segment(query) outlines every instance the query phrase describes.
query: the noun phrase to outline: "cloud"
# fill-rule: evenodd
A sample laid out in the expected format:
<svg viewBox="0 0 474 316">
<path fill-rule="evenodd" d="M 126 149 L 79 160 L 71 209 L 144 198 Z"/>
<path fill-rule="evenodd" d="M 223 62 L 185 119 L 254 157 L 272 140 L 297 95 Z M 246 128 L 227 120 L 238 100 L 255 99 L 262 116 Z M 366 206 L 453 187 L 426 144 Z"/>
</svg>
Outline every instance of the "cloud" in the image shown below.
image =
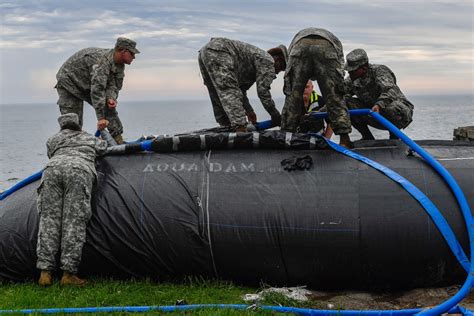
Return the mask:
<svg viewBox="0 0 474 316">
<path fill-rule="evenodd" d="M 49 72 L 38 69 L 57 69 L 74 52 L 85 47 L 113 47 L 117 36 L 126 36 L 136 40 L 141 53 L 129 68 L 132 78 L 129 85 L 141 92 L 136 94 L 127 87 L 127 96 L 138 97 L 145 94 L 149 98 L 159 98 L 163 95 L 183 95 L 179 82 L 190 85 L 190 92 L 202 95 L 202 84 L 196 76 L 197 52 L 211 37 L 222 36 L 248 42 L 265 49 L 282 43 L 288 45 L 297 31 L 308 26 L 315 26 L 329 29 L 341 39 L 346 54 L 352 49 L 360 47 L 366 49 L 372 62 L 385 63 L 393 69 L 405 91 L 412 93 L 429 90 L 437 93 L 442 82 L 449 82 L 449 91 L 472 93 L 473 79 L 472 58 L 473 54 L 472 1 L 374 1 L 345 0 L 289 1 L 277 0 L 270 2 L 230 1 L 200 1 L 170 0 L 152 1 L 146 0 L 124 1 L 119 0 L 47 1 L 26 0 L 0 3 L 2 14 L 0 33 L 0 59 L 2 71 L 2 102 L 27 101 L 28 94 L 23 93 L 25 89 L 35 90 L 36 98 L 51 99 L 51 90 L 45 91 L 42 97 L 35 84 L 28 80 L 29 88 L 22 82 L 35 70 L 37 75 L 50 76 Z"/>
</svg>

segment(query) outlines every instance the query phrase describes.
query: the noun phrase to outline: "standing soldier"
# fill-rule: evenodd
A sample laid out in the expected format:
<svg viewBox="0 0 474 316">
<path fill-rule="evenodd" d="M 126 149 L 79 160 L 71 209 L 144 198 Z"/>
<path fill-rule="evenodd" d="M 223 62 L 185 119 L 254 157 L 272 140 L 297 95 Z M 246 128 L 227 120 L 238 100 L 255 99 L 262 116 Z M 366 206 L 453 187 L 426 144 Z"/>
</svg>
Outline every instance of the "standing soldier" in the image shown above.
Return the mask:
<svg viewBox="0 0 474 316">
<path fill-rule="evenodd" d="M 295 132 L 305 111 L 303 103 L 303 92 L 309 78 L 317 81 L 323 97 L 326 102 L 329 120 L 335 134 L 340 135 L 340 144 L 348 148 L 352 145 L 350 140 L 351 124 L 345 103 L 343 99 L 344 91 L 343 62 L 343 50 L 342 45 L 337 37 L 326 29 L 312 28 L 306 28 L 297 33 L 293 39 L 288 50 L 289 58 L 285 74 L 284 92 L 286 96 L 285 103 L 282 113 L 282 124 L 280 129 Z"/>
<path fill-rule="evenodd" d="M 271 117 L 274 126 L 280 126 L 281 116 L 275 105 L 270 92 L 270 87 L 277 74 L 286 68 L 286 47 L 282 45 L 271 49 L 267 52 L 255 46 L 240 41 L 223 38 L 212 38 L 199 52 L 198 60 L 204 83 L 208 89 L 216 121 L 222 126 L 228 126 L 232 131 L 247 132 L 247 123 L 246 116 L 251 123 L 256 123 L 257 117 L 247 97 L 247 91 L 255 82 L 258 96 L 262 104 Z"/>
<path fill-rule="evenodd" d="M 397 85 L 395 75 L 387 66 L 383 65 L 370 64 L 366 52 L 362 49 L 355 49 L 346 56 L 346 63 L 345 68 L 349 73 L 349 78 L 345 80 L 346 92 L 346 102 L 349 109 L 359 109 L 368 108 L 375 112 L 379 113 L 400 129 L 406 128 L 411 123 L 414 105 L 408 101 Z M 351 118 L 352 125 L 362 134 L 362 139 L 370 140 L 374 138 L 367 125 L 373 126 L 378 129 L 386 129 L 370 116 L 355 116 Z M 390 139 L 397 139 L 397 137 L 390 132 Z M 357 98 L 353 98 L 354 94 Z"/>
<path fill-rule="evenodd" d="M 47 154 L 50 159 L 44 170 L 38 193 L 37 205 L 40 216 L 37 249 L 37 268 L 41 270 L 39 285 L 48 286 L 52 284 L 52 273 L 56 267 L 56 255 L 60 250 L 60 267 L 63 273 L 60 285 L 84 285 L 86 281 L 76 276 L 81 258 L 82 248 L 86 238 L 86 224 L 91 216 L 91 190 L 96 179 L 95 158 L 106 151 L 107 143 L 81 130 L 78 114 L 72 113 L 60 115 L 58 120 L 61 130 L 47 140 Z"/>
<path fill-rule="evenodd" d="M 118 144 L 122 144 L 123 140 L 122 135 L 123 131 L 123 127 L 116 110 L 118 94 L 122 87 L 124 75 L 125 64 L 130 65 L 134 59 L 136 54 L 140 53 L 136 48 L 136 42 L 127 38 L 119 37 L 117 41 L 114 49 L 88 48 L 83 49 L 71 56 L 62 66 L 56 75 L 57 81 L 56 88 L 59 96 L 58 103 L 61 114 L 72 113 L 76 113 L 79 117 L 79 123 L 82 127 L 83 121 L 83 100 L 94 106 L 97 118 L 97 128 L 101 130 L 107 127 Z"/>
</svg>

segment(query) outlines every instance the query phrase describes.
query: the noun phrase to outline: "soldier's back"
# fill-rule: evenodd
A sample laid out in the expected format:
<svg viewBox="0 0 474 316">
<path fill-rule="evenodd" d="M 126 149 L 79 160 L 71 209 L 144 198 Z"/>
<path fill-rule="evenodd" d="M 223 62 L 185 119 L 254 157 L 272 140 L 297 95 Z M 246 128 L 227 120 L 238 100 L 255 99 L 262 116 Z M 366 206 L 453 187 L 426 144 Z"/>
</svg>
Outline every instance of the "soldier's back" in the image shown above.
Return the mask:
<svg viewBox="0 0 474 316">
<path fill-rule="evenodd" d="M 51 158 L 46 167 L 56 166 L 62 164 L 68 164 L 74 167 L 82 168 L 90 171 L 95 175 L 95 168 L 94 163 L 97 155 L 96 148 L 96 138 L 87 132 L 64 129 L 49 138 L 47 142 L 48 154 Z"/>
<path fill-rule="evenodd" d="M 106 57 L 111 50 L 107 49 L 93 47 L 89 47 L 81 50 L 77 52 L 67 59 L 58 71 L 57 76 L 58 81 L 62 75 L 73 73 L 81 73 L 90 74 L 92 69 L 93 65 L 98 63 L 102 58 Z"/>
</svg>

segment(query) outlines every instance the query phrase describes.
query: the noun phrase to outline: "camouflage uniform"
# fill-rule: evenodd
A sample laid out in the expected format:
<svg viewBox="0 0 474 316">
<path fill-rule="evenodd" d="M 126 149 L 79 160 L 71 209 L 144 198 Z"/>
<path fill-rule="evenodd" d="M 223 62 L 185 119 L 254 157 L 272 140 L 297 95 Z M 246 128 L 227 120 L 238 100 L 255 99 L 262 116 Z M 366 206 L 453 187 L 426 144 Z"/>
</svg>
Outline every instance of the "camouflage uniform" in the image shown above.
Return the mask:
<svg viewBox="0 0 474 316">
<path fill-rule="evenodd" d="M 248 100 L 246 91 L 256 82 L 257 92 L 263 106 L 273 119 L 280 120 L 280 113 L 276 108 L 270 92 L 270 85 L 276 77 L 273 57 L 265 51 L 252 45 L 238 41 L 224 38 L 212 38 L 199 52 L 198 60 L 204 83 L 208 89 L 216 120 L 221 126 L 230 126 L 234 128 L 247 125 L 246 114 L 254 111 Z"/>
<path fill-rule="evenodd" d="M 414 106 L 404 95 L 396 83 L 396 78 L 393 72 L 385 65 L 368 64 L 368 58 L 364 50 L 360 49 L 356 49 L 348 54 L 346 66 L 346 70 L 352 71 L 365 64 L 369 65 L 367 72 L 363 77 L 352 80 L 349 76 L 345 81 L 346 96 L 345 97 L 348 109 L 356 109 L 371 108 L 377 104 L 380 108 L 380 114 L 400 129 L 406 128 L 412 121 L 413 110 Z M 367 134 L 371 135 L 367 125 L 380 129 L 386 129 L 374 119 L 368 116 L 353 116 L 351 119 L 352 124 L 366 139 Z M 358 98 L 353 97 L 354 95 Z"/>
<path fill-rule="evenodd" d="M 75 120 L 78 129 L 80 130 L 78 118 L 75 114 L 70 113 L 60 117 L 61 131 L 47 140 L 47 152 L 50 159 L 45 168 L 38 192 L 37 204 L 40 217 L 37 248 L 37 269 L 51 271 L 55 270 L 56 265 L 55 256 L 60 249 L 60 269 L 76 275 L 81 256 L 82 249 L 86 236 L 86 224 L 91 215 L 91 191 L 96 178 L 95 163 L 96 156 L 104 154 L 107 147 L 107 143 L 83 131 L 70 129 L 66 125 Z"/>
<path fill-rule="evenodd" d="M 80 124 L 82 127 L 83 109 L 83 101 L 87 102 L 93 106 L 96 112 L 97 120 L 105 119 L 109 121 L 108 129 L 113 137 L 123 134 L 123 127 L 115 108 L 109 109 L 107 105 L 107 99 L 117 100 L 119 92 L 122 88 L 125 65 L 114 63 L 114 53 L 115 49 L 85 48 L 71 56 L 61 67 L 56 76 L 57 80 L 56 88 L 59 96 L 58 103 L 61 114 L 72 113 L 76 113 L 79 117 Z M 135 54 L 140 52 L 136 49 L 136 43 L 130 39 L 119 37 L 115 47 L 129 50 Z"/>
<path fill-rule="evenodd" d="M 285 103 L 282 113 L 282 122 L 281 129 L 294 132 L 299 124 L 301 118 L 305 111 L 303 103 L 303 92 L 307 82 L 309 79 L 317 81 L 327 107 L 330 122 L 336 134 L 350 133 L 351 129 L 351 125 L 345 104 L 343 100 L 344 89 L 343 76 L 343 50 L 342 45 L 335 35 L 324 29 L 312 28 L 307 28 L 297 33 L 294 38 L 288 50 L 289 55 L 289 59 L 285 74 L 284 85 L 284 92 L 286 96 Z"/>
</svg>

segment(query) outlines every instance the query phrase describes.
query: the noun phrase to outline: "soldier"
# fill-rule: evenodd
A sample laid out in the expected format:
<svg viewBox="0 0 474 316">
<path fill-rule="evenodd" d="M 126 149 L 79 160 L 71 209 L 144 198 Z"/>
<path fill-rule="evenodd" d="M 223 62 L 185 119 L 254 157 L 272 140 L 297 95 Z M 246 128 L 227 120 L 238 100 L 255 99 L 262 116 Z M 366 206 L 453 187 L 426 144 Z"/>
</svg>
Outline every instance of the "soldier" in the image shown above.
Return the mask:
<svg viewBox="0 0 474 316">
<path fill-rule="evenodd" d="M 101 130 L 107 127 L 118 144 L 122 144 L 123 140 L 122 135 L 123 131 L 123 127 L 116 110 L 118 94 L 122 87 L 125 64 L 130 65 L 134 59 L 136 54 L 140 53 L 136 48 L 136 42 L 127 38 L 119 37 L 117 41 L 114 49 L 88 48 L 83 49 L 71 56 L 62 66 L 56 75 L 57 81 L 56 88 L 59 96 L 58 103 L 61 114 L 72 113 L 78 114 L 80 124 L 82 127 L 83 113 L 83 100 L 94 106 L 98 122 L 97 127 Z"/>
<path fill-rule="evenodd" d="M 271 117 L 274 126 L 280 126 L 281 116 L 275 105 L 270 92 L 270 86 L 278 73 L 286 68 L 286 47 L 282 45 L 271 49 L 267 52 L 250 44 L 224 38 L 212 38 L 209 43 L 200 49 L 198 59 L 199 64 L 204 83 L 208 89 L 216 121 L 222 126 L 227 126 L 234 131 L 245 132 L 247 124 L 246 116 L 251 123 L 256 123 L 257 117 L 247 97 L 247 91 L 255 82 L 258 95 L 262 104 Z"/>
<path fill-rule="evenodd" d="M 343 99 L 344 90 L 343 67 L 343 48 L 337 37 L 327 30 L 315 28 L 306 28 L 297 33 L 292 41 L 288 50 L 289 58 L 285 74 L 284 92 L 286 96 L 285 103 L 282 113 L 282 124 L 280 129 L 295 132 L 305 111 L 303 103 L 303 92 L 309 78 L 317 81 L 323 97 L 326 103 L 330 123 L 335 133 L 340 136 L 340 144 L 346 147 L 352 147 L 349 135 L 351 131 L 351 125 L 346 106 Z"/>
<path fill-rule="evenodd" d="M 76 276 L 81 258 L 82 249 L 86 236 L 86 224 L 91 216 L 91 190 L 96 179 L 95 158 L 106 151 L 107 143 L 81 130 L 78 115 L 74 113 L 62 114 L 58 119 L 61 130 L 47 140 L 47 154 L 50 159 L 45 168 L 38 191 L 37 205 L 40 216 L 37 249 L 37 268 L 42 271 L 38 283 L 42 286 L 48 286 L 52 284 L 52 273 L 56 267 L 55 255 L 60 251 L 60 267 L 63 272 L 60 285 L 76 285 L 83 286 L 86 282 Z"/>
<path fill-rule="evenodd" d="M 408 101 L 397 85 L 395 75 L 387 66 L 383 65 L 370 64 L 366 52 L 362 49 L 355 49 L 346 56 L 346 63 L 345 68 L 349 73 L 349 78 L 345 79 L 346 93 L 346 102 L 349 109 L 357 109 L 368 108 L 375 112 L 379 113 L 400 129 L 406 128 L 411 123 L 414 105 Z M 368 116 L 355 116 L 351 118 L 352 125 L 362 134 L 362 139 L 369 140 L 373 140 L 374 138 L 367 125 L 373 126 L 378 129 L 386 129 L 374 119 Z M 398 139 L 395 135 L 390 132 L 390 139 Z M 354 94 L 357 98 L 353 98 Z"/>
<path fill-rule="evenodd" d="M 313 90 L 314 86 L 312 81 L 308 80 L 303 93 L 303 102 L 305 110 L 305 113 L 301 119 L 297 128 L 297 133 L 309 133 L 307 132 L 315 133 L 322 132 L 323 136 L 330 139 L 333 133 L 333 131 L 330 125 L 326 123 L 326 127 L 323 119 L 319 119 L 312 116 L 311 114 L 322 111 L 326 112 L 325 102 L 321 95 L 317 94 L 317 92 Z"/>
</svg>

